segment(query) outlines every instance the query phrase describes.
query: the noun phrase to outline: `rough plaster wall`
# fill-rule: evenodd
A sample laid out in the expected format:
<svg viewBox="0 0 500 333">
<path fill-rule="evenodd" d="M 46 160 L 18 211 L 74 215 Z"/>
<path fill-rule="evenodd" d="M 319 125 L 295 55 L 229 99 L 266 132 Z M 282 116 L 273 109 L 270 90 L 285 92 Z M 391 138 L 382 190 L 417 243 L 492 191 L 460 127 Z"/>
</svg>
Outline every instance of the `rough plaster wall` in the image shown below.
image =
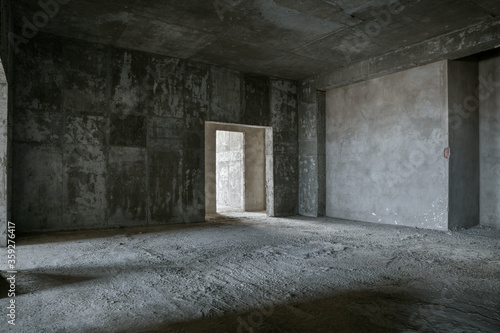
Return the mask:
<svg viewBox="0 0 500 333">
<path fill-rule="evenodd" d="M 13 219 L 17 221 L 20 231 L 75 229 L 203 221 L 205 217 L 205 147 L 204 124 L 206 120 L 235 122 L 245 124 L 270 126 L 274 120 L 281 134 L 275 139 L 280 148 L 296 144 L 292 125 L 297 113 L 293 107 L 295 83 L 284 80 L 274 80 L 273 87 L 282 86 L 287 88 L 276 89 L 272 99 L 270 78 L 246 76 L 236 72 L 213 66 L 56 37 L 40 33 L 24 47 L 16 59 L 14 132 Z M 281 159 L 280 169 L 272 170 L 279 176 L 275 184 L 286 196 L 286 201 L 277 203 L 280 213 L 294 215 L 296 203 L 290 194 L 297 190 L 292 177 L 297 168 L 292 155 Z M 275 115 L 279 112 L 286 112 L 285 116 Z"/>
<path fill-rule="evenodd" d="M 448 111 L 446 87 L 446 61 L 433 64 L 348 86 L 335 89 L 327 92 L 326 139 L 327 180 L 326 189 L 326 216 L 370 222 L 411 226 L 436 229 L 448 229 L 448 161 L 443 158 L 443 150 L 447 145 Z"/>
<path fill-rule="evenodd" d="M 500 57 L 497 57 L 480 62 L 479 67 L 481 82 L 479 94 L 481 98 L 480 107 L 480 205 L 480 223 L 488 226 L 500 227 Z"/>
<path fill-rule="evenodd" d="M 300 102 L 298 107 L 299 113 L 299 214 L 306 216 L 321 216 L 325 214 L 325 124 L 325 94 L 316 90 L 314 80 L 301 82 L 298 97 Z"/>
<path fill-rule="evenodd" d="M 210 84 L 210 98 L 211 102 L 210 106 L 208 120 L 229 123 L 237 123 L 241 122 L 242 116 L 242 110 L 244 87 L 242 87 L 243 79 L 241 73 L 231 70 L 218 67 L 211 67 Z M 270 110 L 268 106 L 266 110 Z"/>
<path fill-rule="evenodd" d="M 31 41 L 17 63 L 18 73 L 16 77 L 15 161 L 16 169 L 14 199 L 15 214 L 23 230 L 72 229 L 124 226 L 204 220 L 203 138 L 203 125 L 208 106 L 208 79 L 209 67 L 151 55 L 106 47 L 102 45 L 56 39 L 45 35 L 41 40 Z M 30 168 L 34 170 L 27 175 L 22 173 Z"/>
<path fill-rule="evenodd" d="M 266 77 L 249 75 L 244 77 L 242 84 L 243 86 L 242 109 L 242 123 L 250 125 L 265 126 L 269 126 L 271 119 L 271 112 L 274 111 L 270 104 L 270 79 Z"/>
<path fill-rule="evenodd" d="M 244 133 L 224 131 L 216 131 L 216 186 L 217 206 L 228 206 L 240 210 L 244 210 L 245 170 L 244 147 Z"/>
<path fill-rule="evenodd" d="M 451 151 L 449 166 L 449 229 L 468 228 L 479 224 L 479 103 L 472 105 L 471 98 L 475 96 L 478 85 L 478 61 L 449 61 L 448 66 L 449 132 L 449 144 Z"/>
</svg>

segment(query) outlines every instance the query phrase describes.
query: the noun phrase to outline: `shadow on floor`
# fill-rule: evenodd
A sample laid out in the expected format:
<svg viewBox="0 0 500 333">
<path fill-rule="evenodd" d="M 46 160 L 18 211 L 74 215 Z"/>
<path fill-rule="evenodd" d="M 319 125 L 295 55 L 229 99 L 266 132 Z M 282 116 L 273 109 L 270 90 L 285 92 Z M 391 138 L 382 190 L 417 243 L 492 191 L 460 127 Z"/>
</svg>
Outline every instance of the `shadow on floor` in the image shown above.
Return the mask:
<svg viewBox="0 0 500 333">
<path fill-rule="evenodd" d="M 150 332 L 235 332 L 272 333 L 284 332 L 288 333 L 299 332 L 337 332 L 341 333 L 354 332 L 358 333 L 397 332 L 425 332 L 425 322 L 421 317 L 420 309 L 422 301 L 408 293 L 402 293 L 379 291 L 355 291 L 305 302 L 284 304 L 271 307 L 264 307 L 240 314 L 228 314 L 221 316 L 209 311 L 204 319 L 190 322 L 161 325 L 144 329 L 138 331 L 143 333 Z M 125 330 L 121 332 L 129 332 Z"/>
<path fill-rule="evenodd" d="M 18 245 L 36 245 L 72 241 L 77 241 L 106 238 L 123 235 L 153 234 L 154 233 L 179 231 L 184 230 L 196 230 L 202 228 L 206 228 L 223 225 L 229 222 L 242 222 L 246 220 L 258 219 L 267 216 L 265 212 L 226 212 L 219 214 L 219 213 L 207 215 L 205 221 L 186 223 L 181 223 L 158 225 L 130 227 L 120 227 L 104 229 L 75 230 L 65 231 L 51 231 L 36 233 L 23 233 L 19 234 Z"/>
<path fill-rule="evenodd" d="M 92 275 L 71 274 L 63 273 L 51 273 L 27 271 L 20 271 L 16 273 L 16 287 L 15 294 L 18 296 L 25 294 L 35 293 L 44 290 L 48 290 L 65 286 L 78 283 L 85 282 L 100 278 L 102 276 Z M 3 272 L 0 276 L 0 299 L 8 296 L 9 284 L 7 280 L 8 274 Z"/>
<path fill-rule="evenodd" d="M 174 224 L 151 226 L 129 227 L 123 227 L 108 229 L 82 230 L 42 232 L 38 233 L 23 233 L 18 236 L 18 245 L 37 245 L 73 241 L 81 241 L 86 240 L 107 238 L 117 236 L 126 235 L 126 236 L 142 234 L 151 234 L 164 232 L 204 228 L 212 227 L 218 225 L 217 221 L 210 221 L 206 221 L 189 223 L 190 224 Z M 220 224 L 224 225 L 222 220 Z"/>
<path fill-rule="evenodd" d="M 0 275 L 0 299 L 9 297 L 8 296 L 8 293 L 10 284 L 7 280 L 7 275 L 3 276 L 3 275 L 4 274 Z"/>
</svg>

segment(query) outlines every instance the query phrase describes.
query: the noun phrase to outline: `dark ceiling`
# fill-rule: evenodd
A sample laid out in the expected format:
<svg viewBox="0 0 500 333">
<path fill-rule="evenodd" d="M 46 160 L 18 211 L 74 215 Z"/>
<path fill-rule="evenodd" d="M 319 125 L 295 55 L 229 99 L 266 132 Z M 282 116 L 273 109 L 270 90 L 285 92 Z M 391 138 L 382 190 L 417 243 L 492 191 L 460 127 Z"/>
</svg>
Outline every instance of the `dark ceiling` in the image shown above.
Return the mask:
<svg viewBox="0 0 500 333">
<path fill-rule="evenodd" d="M 500 14 L 500 0 L 419 0 L 415 1 L 371 0 L 144 0 L 58 0 L 69 3 L 60 6 L 59 12 L 49 19 L 47 24 L 40 24 L 42 30 L 47 33 L 175 57 L 219 65 L 247 72 L 260 73 L 290 79 L 303 79 L 401 48 L 422 41 L 490 20 Z M 23 26 L 23 17 L 32 22 L 35 14 L 42 10 L 37 0 L 16 0 L 12 2 L 17 27 Z"/>
</svg>

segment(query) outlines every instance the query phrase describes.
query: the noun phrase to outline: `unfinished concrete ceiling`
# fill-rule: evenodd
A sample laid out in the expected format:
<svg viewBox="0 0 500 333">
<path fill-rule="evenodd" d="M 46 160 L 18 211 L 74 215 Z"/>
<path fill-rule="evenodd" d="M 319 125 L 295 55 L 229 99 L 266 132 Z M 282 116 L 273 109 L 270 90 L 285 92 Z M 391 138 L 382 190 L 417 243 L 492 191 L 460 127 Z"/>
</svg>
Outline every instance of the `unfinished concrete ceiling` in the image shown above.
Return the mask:
<svg viewBox="0 0 500 333">
<path fill-rule="evenodd" d="M 177 0 L 73 0 L 59 0 L 60 8 L 45 22 L 36 20 L 36 13 L 43 11 L 38 1 L 26 0 L 12 1 L 16 24 L 20 29 L 28 22 L 36 22 L 42 31 L 52 34 L 186 59 L 190 59 L 236 69 L 246 72 L 262 73 L 289 79 L 303 79 L 392 51 L 413 44 L 493 19 L 500 13 L 500 2 L 496 0 L 400 0 Z"/>
</svg>

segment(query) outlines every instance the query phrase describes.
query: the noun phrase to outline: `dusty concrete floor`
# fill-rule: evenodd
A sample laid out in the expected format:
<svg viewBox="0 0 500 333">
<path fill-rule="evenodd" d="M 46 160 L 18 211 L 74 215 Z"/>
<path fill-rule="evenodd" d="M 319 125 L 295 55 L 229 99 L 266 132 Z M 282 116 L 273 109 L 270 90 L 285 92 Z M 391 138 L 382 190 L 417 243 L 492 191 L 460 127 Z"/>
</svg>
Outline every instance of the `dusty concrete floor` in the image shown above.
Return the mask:
<svg viewBox="0 0 500 333">
<path fill-rule="evenodd" d="M 18 269 L 17 324 L 14 330 L 8 326 L 5 314 L 1 315 L 0 332 L 14 332 L 500 332 L 500 230 L 481 228 L 458 232 L 442 232 L 399 227 L 374 225 L 329 219 L 315 219 L 302 217 L 273 219 L 257 214 L 232 213 L 230 217 L 213 219 L 203 224 L 53 234 L 28 236 L 18 239 Z M 1 308 L 6 312 L 6 291 L 2 290 Z M 6 252 L 3 248 L 0 254 L 6 259 Z M 1 269 L 6 269 L 3 259 Z"/>
</svg>

